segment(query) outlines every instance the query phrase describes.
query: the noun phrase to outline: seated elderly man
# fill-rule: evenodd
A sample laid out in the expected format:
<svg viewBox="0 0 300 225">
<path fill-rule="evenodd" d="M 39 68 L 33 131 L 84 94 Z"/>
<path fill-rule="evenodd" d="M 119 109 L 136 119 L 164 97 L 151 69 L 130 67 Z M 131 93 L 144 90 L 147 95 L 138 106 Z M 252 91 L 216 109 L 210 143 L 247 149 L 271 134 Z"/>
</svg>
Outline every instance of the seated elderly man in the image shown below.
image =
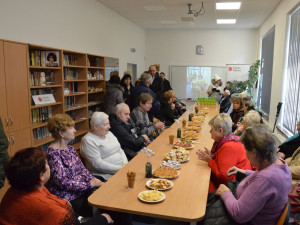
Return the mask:
<svg viewBox="0 0 300 225">
<path fill-rule="evenodd" d="M 144 134 L 140 136 L 137 135 L 138 131 L 138 127 L 135 127 L 135 125 L 132 121 L 128 120 L 130 119 L 130 110 L 128 105 L 124 103 L 121 103 L 116 106 L 115 110 L 115 114 L 110 114 L 109 118 L 111 127 L 111 131 L 117 138 L 120 143 L 122 148 L 127 156 L 128 160 L 131 160 L 137 153 L 139 151 L 146 145 L 150 142 L 148 136 Z"/>
<path fill-rule="evenodd" d="M 218 112 L 223 113 L 227 113 L 231 105 L 230 98 L 230 92 L 229 90 L 225 90 L 221 99 L 219 103 L 220 105 L 220 111 Z"/>
<path fill-rule="evenodd" d="M 94 112 L 90 121 L 91 127 L 91 131 L 89 132 L 83 137 L 81 142 L 80 153 L 84 160 L 87 168 L 91 174 L 98 178 L 102 180 L 107 180 L 128 162 L 126 156 L 119 143 L 116 137 L 109 131 L 110 127 L 108 115 L 103 112 Z"/>
</svg>

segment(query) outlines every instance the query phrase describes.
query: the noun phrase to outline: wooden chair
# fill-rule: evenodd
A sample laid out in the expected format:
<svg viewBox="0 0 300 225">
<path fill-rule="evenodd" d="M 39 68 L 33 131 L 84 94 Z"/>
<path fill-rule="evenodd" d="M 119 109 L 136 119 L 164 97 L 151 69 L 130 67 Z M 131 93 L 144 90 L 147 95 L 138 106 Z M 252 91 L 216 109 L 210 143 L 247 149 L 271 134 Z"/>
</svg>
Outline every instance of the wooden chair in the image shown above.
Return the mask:
<svg viewBox="0 0 300 225">
<path fill-rule="evenodd" d="M 289 221 L 290 208 L 290 204 L 289 200 L 286 204 L 286 205 L 283 211 L 276 224 L 277 225 L 288 225 Z"/>
</svg>

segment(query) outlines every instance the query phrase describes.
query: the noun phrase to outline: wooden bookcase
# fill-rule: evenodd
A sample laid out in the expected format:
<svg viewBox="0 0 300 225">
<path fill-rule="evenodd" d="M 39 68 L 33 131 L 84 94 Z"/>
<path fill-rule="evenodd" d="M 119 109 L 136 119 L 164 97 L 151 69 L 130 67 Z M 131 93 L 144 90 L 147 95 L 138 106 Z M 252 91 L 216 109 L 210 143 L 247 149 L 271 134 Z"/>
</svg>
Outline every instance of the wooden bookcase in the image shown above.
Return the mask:
<svg viewBox="0 0 300 225">
<path fill-rule="evenodd" d="M 31 114 L 32 146 L 41 147 L 45 150 L 53 139 L 47 131 L 47 119 L 52 116 L 58 113 L 65 113 L 71 116 L 75 120 L 76 136 L 75 140 L 71 143 L 75 149 L 79 149 L 81 138 L 89 131 L 89 118 L 93 112 L 103 110 L 104 95 L 106 90 L 105 75 L 105 57 L 77 52 L 34 45 L 28 45 L 29 61 L 29 74 L 30 92 L 31 96 L 40 92 L 52 93 L 57 102 L 45 105 L 35 105 L 31 102 Z M 57 56 L 57 65 L 53 67 L 46 66 L 47 56 L 50 52 L 54 52 Z M 41 86 L 37 80 L 41 72 L 46 73 L 46 77 L 51 79 L 48 85 L 47 80 L 45 86 Z M 52 112 L 47 116 L 43 117 L 44 112 Z"/>
</svg>

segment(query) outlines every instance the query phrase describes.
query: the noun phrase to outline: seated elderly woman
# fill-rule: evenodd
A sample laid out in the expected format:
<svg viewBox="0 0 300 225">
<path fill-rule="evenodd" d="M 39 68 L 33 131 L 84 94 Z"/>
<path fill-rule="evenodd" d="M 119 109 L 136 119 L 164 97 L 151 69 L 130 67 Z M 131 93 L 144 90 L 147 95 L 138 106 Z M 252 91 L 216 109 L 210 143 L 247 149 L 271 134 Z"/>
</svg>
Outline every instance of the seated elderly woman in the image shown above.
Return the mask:
<svg viewBox="0 0 300 225">
<path fill-rule="evenodd" d="M 237 178 L 234 176 L 227 176 L 227 172 L 230 167 L 236 166 L 243 169 L 252 169 L 249 161 L 246 157 L 246 152 L 242 144 L 239 140 L 239 137 L 232 134 L 231 132 L 232 122 L 229 114 L 222 113 L 217 115 L 208 122 L 211 127 L 210 134 L 211 132 L 211 138 L 215 140 L 210 152 L 206 147 L 205 150 L 198 149 L 197 154 L 199 159 L 207 162 L 211 169 L 211 178 L 209 186 L 209 192 L 213 191 L 218 188 L 220 184 L 224 184 L 230 180 L 234 180 Z"/>
<path fill-rule="evenodd" d="M 175 119 L 177 119 L 179 115 L 174 103 L 175 99 L 175 93 L 173 90 L 169 90 L 163 94 L 163 100 L 161 104 L 160 113 L 159 111 L 157 118 L 166 123 L 164 124 L 167 126 L 171 126 L 175 121 Z"/>
<path fill-rule="evenodd" d="M 231 113 L 230 112 L 230 116 L 232 120 L 232 131 L 235 131 L 237 127 L 237 123 L 239 122 L 240 118 L 244 116 L 244 107 L 241 96 L 239 95 L 234 94 L 232 95 L 231 96 L 231 100 L 233 105 L 233 109 Z"/>
<path fill-rule="evenodd" d="M 285 141 L 279 146 L 278 147 L 278 155 L 283 159 L 287 158 L 292 157 L 294 153 L 300 146 L 300 135 L 299 137 L 300 131 L 300 120 L 296 123 L 297 133 Z"/>
<path fill-rule="evenodd" d="M 242 122 L 238 122 L 236 131 L 233 133 L 236 135 L 241 136 L 241 135 L 246 128 L 250 126 L 256 125 L 261 123 L 261 118 L 260 114 L 256 111 L 255 110 L 251 110 L 245 115 L 243 120 Z"/>
<path fill-rule="evenodd" d="M 44 185 L 50 179 L 50 169 L 48 165 L 45 152 L 37 148 L 29 148 L 18 151 L 9 162 L 6 168 L 6 174 L 11 186 L 2 200 L 0 207 L 0 224 L 41 224 L 46 225 L 63 224 L 67 224 L 71 225 L 80 224 L 70 204 L 65 200 L 61 199 L 50 193 Z M 98 215 L 81 224 L 107 224 L 113 222 L 108 214 L 96 214 Z"/>
<path fill-rule="evenodd" d="M 102 180 L 102 179 L 107 180 L 127 163 L 127 158 L 118 141 L 116 137 L 109 131 L 110 127 L 110 124 L 108 119 L 108 115 L 103 112 L 94 112 L 91 118 L 90 125 L 91 123 L 91 131 L 84 136 L 81 141 L 80 153 L 83 158 L 87 168 L 94 176 Z"/>
<path fill-rule="evenodd" d="M 292 177 L 292 184 L 295 184 L 300 182 L 300 149 L 299 147 L 293 154 L 292 157 L 286 158 L 285 160 L 287 164 L 289 167 Z"/>
<path fill-rule="evenodd" d="M 253 166 L 258 167 L 256 172 L 242 169 L 238 167 L 233 167 L 228 170 L 228 177 L 238 173 L 238 171 L 247 175 L 239 184 L 236 191 L 236 198 L 232 193 L 225 185 L 221 184 L 217 190 L 216 195 L 221 196 L 228 212 L 235 222 L 259 225 L 275 225 L 288 201 L 288 194 L 292 184 L 291 175 L 288 166 L 282 159 L 278 158 L 276 151 L 276 143 L 273 136 L 264 125 L 255 125 L 246 129 L 241 136 L 241 141 L 245 147 L 247 157 Z"/>
<path fill-rule="evenodd" d="M 152 142 L 153 138 L 153 132 L 157 130 L 157 129 L 161 129 L 164 128 L 164 123 L 160 122 L 154 123 L 150 122 L 147 112 L 149 112 L 152 106 L 153 98 L 150 94 L 146 93 L 142 93 L 138 98 L 137 102 L 138 106 L 133 109 L 130 115 L 131 118 L 135 125 L 140 128 L 139 135 L 146 134 Z"/>
<path fill-rule="evenodd" d="M 86 217 L 91 217 L 93 214 L 93 209 L 88 203 L 87 198 L 92 193 L 93 189 L 102 185 L 103 183 L 98 179 L 92 176 L 82 163 L 73 147 L 67 144 L 75 138 L 75 133 L 74 122 L 71 117 L 65 114 L 57 114 L 49 119 L 47 127 L 52 136 L 55 140 L 50 145 L 47 150 L 48 157 L 48 161 L 51 171 L 51 176 L 46 186 L 47 186 L 50 192 L 70 202 L 75 212 L 81 216 Z"/>
</svg>

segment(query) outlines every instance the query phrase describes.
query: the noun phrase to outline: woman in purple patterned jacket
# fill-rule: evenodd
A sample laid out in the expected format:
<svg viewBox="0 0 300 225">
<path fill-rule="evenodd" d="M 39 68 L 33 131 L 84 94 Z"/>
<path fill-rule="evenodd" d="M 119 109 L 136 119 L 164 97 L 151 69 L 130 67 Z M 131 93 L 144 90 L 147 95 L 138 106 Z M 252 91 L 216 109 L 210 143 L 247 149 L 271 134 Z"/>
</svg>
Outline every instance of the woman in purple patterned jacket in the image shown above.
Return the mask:
<svg viewBox="0 0 300 225">
<path fill-rule="evenodd" d="M 68 145 L 75 137 L 76 131 L 74 127 L 75 124 L 71 117 L 65 114 L 57 114 L 49 119 L 47 127 L 49 131 L 55 139 L 50 145 L 47 150 L 48 157 L 48 161 L 51 171 L 50 179 L 46 185 L 51 193 L 70 202 L 75 212 L 84 217 L 91 217 L 93 214 L 93 209 L 88 203 L 87 198 L 92 192 L 94 188 L 100 187 L 103 183 L 98 179 L 92 176 L 82 163 L 75 150 L 72 146 Z"/>
</svg>

